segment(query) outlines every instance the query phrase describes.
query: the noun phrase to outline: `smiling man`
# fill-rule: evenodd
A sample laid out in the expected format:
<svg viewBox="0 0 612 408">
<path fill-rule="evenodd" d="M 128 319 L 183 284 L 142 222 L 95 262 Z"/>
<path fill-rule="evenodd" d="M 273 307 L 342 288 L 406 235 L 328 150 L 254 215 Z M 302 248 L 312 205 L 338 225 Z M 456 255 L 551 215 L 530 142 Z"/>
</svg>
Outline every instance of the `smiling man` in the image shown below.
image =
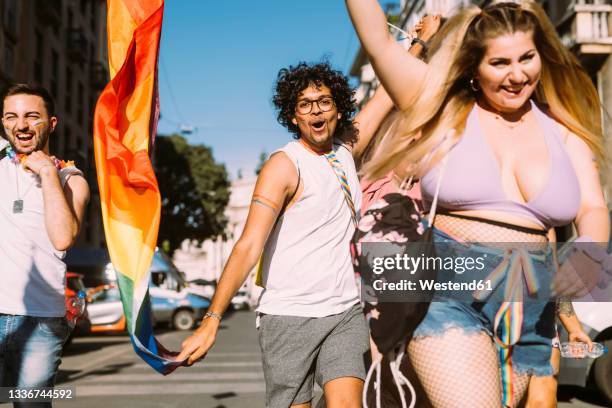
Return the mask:
<svg viewBox="0 0 612 408">
<path fill-rule="evenodd" d="M 48 143 L 57 124 L 52 97 L 45 89 L 18 84 L 9 87 L 2 97 L 2 119 L 4 139 L 0 139 L 0 255 L 3 259 L 0 280 L 0 383 L 2 387 L 36 388 L 53 386 L 61 355 L 61 350 L 70 330 L 65 317 L 65 265 L 62 261 L 65 252 L 75 241 L 83 218 L 84 210 L 89 198 L 88 186 L 80 171 L 75 167 L 49 155 Z"/>
<path fill-rule="evenodd" d="M 279 72 L 273 101 L 279 112 L 278 119 L 294 136 L 295 140 L 274 153 L 264 166 L 258 178 L 245 228 L 226 265 L 210 308 L 199 329 L 183 343 L 183 350 L 179 358 L 187 358 L 189 365 L 203 357 L 214 343 L 221 317 L 232 297 L 260 258 L 261 285 L 265 287 L 258 304 L 259 335 L 266 385 L 266 407 L 309 407 L 315 380 L 324 388 L 327 407 L 359 407 L 365 374 L 364 358 L 369 352 L 368 330 L 359 304 L 358 293 L 350 257 L 349 242 L 353 234 L 361 200 L 361 194 L 350 147 L 358 135 L 351 118 L 356 109 L 353 94 L 346 78 L 327 64 L 308 65 L 303 63 Z"/>
</svg>

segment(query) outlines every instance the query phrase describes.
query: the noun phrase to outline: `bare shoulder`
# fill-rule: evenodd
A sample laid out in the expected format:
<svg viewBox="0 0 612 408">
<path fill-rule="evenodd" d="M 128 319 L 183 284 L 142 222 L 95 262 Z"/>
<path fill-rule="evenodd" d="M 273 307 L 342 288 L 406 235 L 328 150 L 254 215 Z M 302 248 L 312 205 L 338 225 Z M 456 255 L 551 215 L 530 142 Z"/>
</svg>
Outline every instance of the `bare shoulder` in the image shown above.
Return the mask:
<svg viewBox="0 0 612 408">
<path fill-rule="evenodd" d="M 567 151 L 569 155 L 574 157 L 578 157 L 591 160 L 595 157 L 593 152 L 585 140 L 571 131 L 563 125 L 560 125 L 564 132 L 563 135 L 563 141 Z"/>
<path fill-rule="evenodd" d="M 90 192 L 88 184 L 86 180 L 82 175 L 78 174 L 74 174 L 68 178 L 64 187 L 64 191 L 69 190 L 72 197 L 80 201 L 85 202 L 89 201 Z"/>
<path fill-rule="evenodd" d="M 285 152 L 279 151 L 281 152 L 274 153 L 266 162 L 262 168 L 257 181 L 257 187 L 264 187 L 273 186 L 287 190 L 296 184 L 296 181 L 298 174 L 296 166 Z"/>
</svg>

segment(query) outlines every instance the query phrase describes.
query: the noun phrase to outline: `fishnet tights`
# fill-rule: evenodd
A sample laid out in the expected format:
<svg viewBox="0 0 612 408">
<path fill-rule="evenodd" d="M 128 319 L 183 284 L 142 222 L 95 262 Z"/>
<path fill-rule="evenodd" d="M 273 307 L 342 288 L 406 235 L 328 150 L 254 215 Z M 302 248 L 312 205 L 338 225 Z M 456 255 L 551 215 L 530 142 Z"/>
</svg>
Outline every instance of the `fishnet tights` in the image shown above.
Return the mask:
<svg viewBox="0 0 612 408">
<path fill-rule="evenodd" d="M 478 221 L 470 220 L 440 214 L 435 217 L 434 225 L 448 234 L 464 241 L 472 242 L 489 243 L 496 242 L 513 243 L 526 242 L 543 243 L 547 242 L 547 238 L 543 236 L 510 229 Z"/>
<path fill-rule="evenodd" d="M 414 339 L 410 343 L 408 349 L 410 359 L 433 407 L 438 408 L 462 408 L 467 407 L 490 408 L 501 408 L 501 385 L 500 368 L 495 347 L 490 337 L 483 333 L 467 334 L 461 329 L 450 329 L 440 336 L 436 336 Z M 515 375 L 513 381 L 515 406 L 517 406 L 527 388 L 529 381 L 529 374 Z"/>
<path fill-rule="evenodd" d="M 468 334 L 461 329 L 449 329 L 443 335 L 414 339 L 410 343 L 408 349 L 409 357 L 422 384 L 434 408 L 460 408 L 467 407 L 500 408 L 502 391 L 499 359 L 492 339 L 484 333 Z M 468 220 L 440 214 L 435 217 L 435 226 L 453 237 L 467 242 L 493 243 L 536 243 L 525 248 L 531 250 L 540 249 L 549 240 L 545 237 L 473 220 Z M 513 373 L 514 407 L 518 406 L 529 385 L 530 375 Z"/>
</svg>

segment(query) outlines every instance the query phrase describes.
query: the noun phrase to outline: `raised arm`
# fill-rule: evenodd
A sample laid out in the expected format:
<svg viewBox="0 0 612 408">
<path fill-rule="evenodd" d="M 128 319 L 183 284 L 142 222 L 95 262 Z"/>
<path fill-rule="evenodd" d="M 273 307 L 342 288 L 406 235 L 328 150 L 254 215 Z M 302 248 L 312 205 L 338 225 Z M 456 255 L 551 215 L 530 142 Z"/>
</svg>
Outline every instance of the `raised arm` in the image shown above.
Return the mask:
<svg viewBox="0 0 612 408">
<path fill-rule="evenodd" d="M 242 235 L 236 243 L 226 264 L 208 311 L 220 317 L 227 308 L 232 298 L 245 281 L 250 271 L 255 267 L 274 224 L 285 202 L 296 191 L 298 174 L 294 165 L 284 153 L 277 153 L 268 160 L 262 169 L 257 181 L 247 219 Z M 212 317 L 205 317 L 198 329 L 182 343 L 182 350 L 177 359 L 181 360 L 188 359 L 188 365 L 192 364 L 204 356 L 213 345 L 215 341 L 220 319 Z"/>
<path fill-rule="evenodd" d="M 393 102 L 382 85 L 380 85 L 373 96 L 359 112 L 356 116 L 354 122 L 359 131 L 357 143 L 353 147 L 352 152 L 354 157 L 358 158 L 362 155 L 384 120 L 394 106 Z M 440 15 L 425 16 L 415 27 L 414 31 L 418 37 L 424 42 L 428 42 L 438 30 L 440 26 L 441 19 Z M 425 49 L 420 43 L 416 43 L 410 47 L 408 52 L 415 57 L 419 57 Z"/>
<path fill-rule="evenodd" d="M 377 0 L 346 0 L 347 7 L 358 36 L 368 56 L 379 79 L 395 104 L 399 109 L 404 110 L 409 108 L 424 78 L 427 68 L 426 64 L 415 57 L 405 52 L 402 46 L 389 34 L 386 23 L 386 17 Z"/>
</svg>

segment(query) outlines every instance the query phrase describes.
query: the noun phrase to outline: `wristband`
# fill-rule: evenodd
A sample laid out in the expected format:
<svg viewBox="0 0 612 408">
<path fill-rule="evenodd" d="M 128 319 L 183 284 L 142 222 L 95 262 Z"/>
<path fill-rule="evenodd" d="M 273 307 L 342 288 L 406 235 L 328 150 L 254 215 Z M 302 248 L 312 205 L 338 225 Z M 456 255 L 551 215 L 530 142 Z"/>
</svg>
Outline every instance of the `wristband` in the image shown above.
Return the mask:
<svg viewBox="0 0 612 408">
<path fill-rule="evenodd" d="M 204 319 L 211 317 L 216 319 L 220 322 L 222 320 L 222 316 L 216 313 L 212 312 L 206 312 L 204 316 Z"/>
<path fill-rule="evenodd" d="M 411 42 L 411 46 L 413 46 L 416 44 L 420 44 L 425 50 L 428 47 L 426 42 L 420 38 L 418 37 L 414 37 Z"/>
</svg>

